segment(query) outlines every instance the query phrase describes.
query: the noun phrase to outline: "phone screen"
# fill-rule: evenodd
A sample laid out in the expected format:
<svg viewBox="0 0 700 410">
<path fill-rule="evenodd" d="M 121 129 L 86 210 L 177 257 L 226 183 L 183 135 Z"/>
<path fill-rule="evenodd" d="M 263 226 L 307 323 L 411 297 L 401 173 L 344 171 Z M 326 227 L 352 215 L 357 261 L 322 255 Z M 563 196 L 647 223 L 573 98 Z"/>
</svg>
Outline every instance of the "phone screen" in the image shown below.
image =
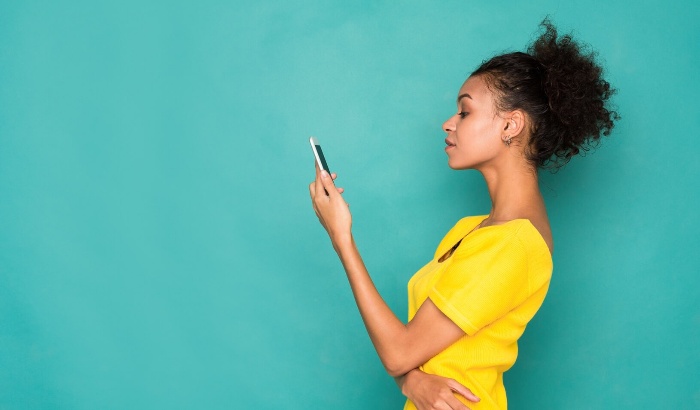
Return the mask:
<svg viewBox="0 0 700 410">
<path fill-rule="evenodd" d="M 330 175 L 330 171 L 323 153 L 322 149 L 320 145 L 316 139 L 312 137 L 310 140 L 313 149 L 316 157 L 321 169 L 327 171 Z"/>
<path fill-rule="evenodd" d="M 323 153 L 322 149 L 320 145 L 315 145 L 322 167 L 322 169 L 326 170 L 329 174 L 330 172 L 328 166 Z"/>
</svg>

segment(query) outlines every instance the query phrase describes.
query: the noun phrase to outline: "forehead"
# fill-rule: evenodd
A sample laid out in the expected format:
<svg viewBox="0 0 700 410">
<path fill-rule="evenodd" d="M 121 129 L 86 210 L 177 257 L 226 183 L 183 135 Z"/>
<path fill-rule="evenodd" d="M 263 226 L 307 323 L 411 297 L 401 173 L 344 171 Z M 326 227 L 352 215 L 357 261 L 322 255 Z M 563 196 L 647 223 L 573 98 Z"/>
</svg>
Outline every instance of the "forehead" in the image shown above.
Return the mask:
<svg viewBox="0 0 700 410">
<path fill-rule="evenodd" d="M 466 94 L 470 97 L 461 98 L 461 100 L 466 100 L 469 104 L 486 105 L 493 105 L 493 97 L 492 93 L 481 76 L 474 76 L 468 78 L 461 87 L 458 94 L 458 99 Z"/>
</svg>

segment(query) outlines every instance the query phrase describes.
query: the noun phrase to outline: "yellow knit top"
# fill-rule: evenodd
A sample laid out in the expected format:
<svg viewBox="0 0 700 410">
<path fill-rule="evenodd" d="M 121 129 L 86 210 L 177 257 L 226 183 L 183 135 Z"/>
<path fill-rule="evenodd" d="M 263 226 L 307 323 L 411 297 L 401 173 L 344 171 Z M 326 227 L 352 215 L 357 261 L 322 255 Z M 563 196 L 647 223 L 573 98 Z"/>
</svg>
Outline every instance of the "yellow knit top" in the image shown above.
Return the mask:
<svg viewBox="0 0 700 410">
<path fill-rule="evenodd" d="M 436 306 L 467 334 L 419 368 L 425 372 L 455 379 L 468 388 L 482 400 L 478 403 L 464 402 L 472 409 L 507 409 L 507 401 L 502 375 L 515 363 L 518 350 L 517 341 L 545 298 L 552 272 L 552 259 L 547 244 L 528 219 L 516 219 L 501 225 L 490 226 L 471 231 L 487 216 L 475 216 L 461 219 L 445 236 L 438 247 L 432 260 L 415 274 L 408 283 L 409 321 L 413 318 L 421 304 L 429 297 Z M 462 239 L 460 245 L 449 258 L 442 262 L 437 260 Z M 417 409 L 409 399 L 403 409 Z"/>
</svg>

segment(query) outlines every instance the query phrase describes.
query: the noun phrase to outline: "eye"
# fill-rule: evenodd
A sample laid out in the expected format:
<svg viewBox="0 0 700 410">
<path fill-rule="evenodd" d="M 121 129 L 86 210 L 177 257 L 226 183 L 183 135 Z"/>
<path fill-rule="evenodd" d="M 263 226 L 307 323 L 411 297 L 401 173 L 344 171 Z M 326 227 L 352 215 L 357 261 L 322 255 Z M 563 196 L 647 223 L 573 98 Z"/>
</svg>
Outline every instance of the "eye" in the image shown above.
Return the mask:
<svg viewBox="0 0 700 410">
<path fill-rule="evenodd" d="M 468 112 L 460 111 L 462 112 L 458 112 L 459 117 L 463 119 L 464 118 L 468 115 Z"/>
</svg>

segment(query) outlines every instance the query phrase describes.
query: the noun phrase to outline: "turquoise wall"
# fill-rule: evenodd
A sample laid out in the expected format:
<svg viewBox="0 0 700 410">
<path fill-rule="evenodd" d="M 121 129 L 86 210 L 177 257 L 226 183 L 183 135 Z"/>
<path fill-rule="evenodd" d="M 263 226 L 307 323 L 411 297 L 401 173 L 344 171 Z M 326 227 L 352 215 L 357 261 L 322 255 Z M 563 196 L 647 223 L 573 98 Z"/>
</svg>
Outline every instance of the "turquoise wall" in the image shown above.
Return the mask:
<svg viewBox="0 0 700 410">
<path fill-rule="evenodd" d="M 478 172 L 452 172 L 446 165 L 441 124 L 454 110 L 456 92 L 468 73 L 493 53 L 524 48 L 547 13 L 562 29 L 595 46 L 618 93 L 615 101 L 624 119 L 598 150 L 541 179 L 556 240 L 554 277 L 547 300 L 522 339 L 519 361 L 505 377 L 512 409 L 630 409 L 642 407 L 685 409 L 700 408 L 700 244 L 698 135 L 699 121 L 700 3 L 648 1 L 572 2 L 542 0 L 513 2 L 263 1 L 0 2 L 0 409 L 399 409 L 404 400 L 384 371 L 363 328 L 340 265 L 310 207 L 307 185 L 314 176 L 308 135 L 318 136 L 353 212 L 356 240 L 378 287 L 398 316 L 406 317 L 406 282 L 430 257 L 441 236 L 462 216 L 489 212 L 488 198 Z"/>
</svg>

